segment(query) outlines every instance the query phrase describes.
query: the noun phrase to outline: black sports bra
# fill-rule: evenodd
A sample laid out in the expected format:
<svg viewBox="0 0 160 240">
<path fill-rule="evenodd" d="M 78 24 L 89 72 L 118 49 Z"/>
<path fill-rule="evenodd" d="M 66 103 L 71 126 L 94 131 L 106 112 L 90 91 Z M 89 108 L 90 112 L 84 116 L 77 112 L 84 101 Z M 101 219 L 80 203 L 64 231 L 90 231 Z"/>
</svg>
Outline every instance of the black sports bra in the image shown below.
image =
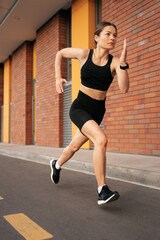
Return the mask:
<svg viewBox="0 0 160 240">
<path fill-rule="evenodd" d="M 113 80 L 113 78 L 111 72 L 110 67 L 112 60 L 113 56 L 109 54 L 109 58 L 107 64 L 103 66 L 99 66 L 94 64 L 92 61 L 92 59 L 93 49 L 90 49 L 89 55 L 87 60 L 81 69 L 81 81 L 82 85 L 83 85 L 90 88 L 105 91 L 107 91 L 109 87 Z"/>
</svg>

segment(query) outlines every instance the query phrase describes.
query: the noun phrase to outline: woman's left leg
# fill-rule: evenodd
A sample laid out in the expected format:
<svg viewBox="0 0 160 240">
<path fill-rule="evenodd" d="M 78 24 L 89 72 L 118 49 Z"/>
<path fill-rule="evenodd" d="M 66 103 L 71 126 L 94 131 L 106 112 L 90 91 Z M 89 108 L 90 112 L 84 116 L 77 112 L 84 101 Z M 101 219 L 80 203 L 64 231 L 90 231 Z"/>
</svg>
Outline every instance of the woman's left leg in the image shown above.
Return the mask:
<svg viewBox="0 0 160 240">
<path fill-rule="evenodd" d="M 105 181 L 106 173 L 106 150 L 107 144 L 108 142 L 107 137 L 98 124 L 93 120 L 90 120 L 86 122 L 82 128 L 82 131 L 94 144 L 93 161 L 94 169 L 97 181 L 98 187 L 103 185 L 106 184 L 106 179 Z"/>
<path fill-rule="evenodd" d="M 115 191 L 116 192 L 112 192 L 108 187 L 106 184 L 106 154 L 107 138 L 106 136 L 97 123 L 93 120 L 88 120 L 83 126 L 81 130 L 87 137 L 93 141 L 95 147 L 94 148 L 93 159 L 94 169 L 98 186 L 98 204 L 104 204 L 111 201 L 117 200 L 119 197 L 119 193 Z"/>
</svg>

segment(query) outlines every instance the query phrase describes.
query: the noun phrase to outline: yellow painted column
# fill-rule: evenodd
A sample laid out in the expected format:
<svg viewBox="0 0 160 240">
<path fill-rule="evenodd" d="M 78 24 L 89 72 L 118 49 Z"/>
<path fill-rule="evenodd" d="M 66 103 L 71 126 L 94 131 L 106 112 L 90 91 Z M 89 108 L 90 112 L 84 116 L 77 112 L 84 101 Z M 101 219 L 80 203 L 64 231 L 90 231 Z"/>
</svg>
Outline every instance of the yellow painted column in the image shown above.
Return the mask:
<svg viewBox="0 0 160 240">
<path fill-rule="evenodd" d="M 27 240 L 40 240 L 51 239 L 55 239 L 52 234 L 49 233 L 35 222 L 33 221 L 27 216 L 23 213 L 18 213 L 16 214 L 8 215 L 4 216 L 4 217 L 8 223 L 10 223 L 13 228 Z"/>
<path fill-rule="evenodd" d="M 33 49 L 33 81 L 35 81 L 33 84 L 34 84 L 34 89 L 33 87 L 34 91 L 34 101 L 35 99 L 34 103 L 34 106 L 32 106 L 34 109 L 34 124 L 33 122 L 34 126 L 34 142 L 36 142 L 36 46 L 36 42 L 34 42 Z"/>
<path fill-rule="evenodd" d="M 95 0 L 74 0 L 72 3 L 72 47 L 77 47 L 91 49 L 91 48 L 95 48 L 94 38 L 95 24 Z M 81 81 L 80 78 L 80 66 L 78 61 L 74 59 L 72 61 L 72 101 L 76 98 L 79 90 Z M 82 146 L 85 148 L 90 148 L 93 146 L 92 145 L 91 141 L 89 141 Z M 74 136 L 77 130 L 77 128 L 73 123 L 72 128 L 72 136 Z"/>
<path fill-rule="evenodd" d="M 9 58 L 4 64 L 4 88 L 3 101 L 4 105 L 3 103 L 4 108 L 3 113 L 3 142 L 9 143 L 10 141 L 10 112 L 11 94 L 11 58 Z"/>
</svg>

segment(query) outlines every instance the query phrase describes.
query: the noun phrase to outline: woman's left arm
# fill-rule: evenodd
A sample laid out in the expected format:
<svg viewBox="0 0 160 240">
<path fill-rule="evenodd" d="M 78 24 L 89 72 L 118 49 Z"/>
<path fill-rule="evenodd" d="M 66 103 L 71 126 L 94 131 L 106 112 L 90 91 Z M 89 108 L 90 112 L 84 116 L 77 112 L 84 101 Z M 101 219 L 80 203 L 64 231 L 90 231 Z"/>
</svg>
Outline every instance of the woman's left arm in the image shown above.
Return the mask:
<svg viewBox="0 0 160 240">
<path fill-rule="evenodd" d="M 120 59 L 116 58 L 115 59 L 115 70 L 117 75 L 118 83 L 120 89 L 122 93 L 127 93 L 129 89 L 129 78 L 128 74 L 127 69 L 122 69 L 125 68 L 126 68 L 127 64 L 126 62 L 127 52 L 127 47 L 126 40 L 125 38 L 123 48 Z"/>
</svg>

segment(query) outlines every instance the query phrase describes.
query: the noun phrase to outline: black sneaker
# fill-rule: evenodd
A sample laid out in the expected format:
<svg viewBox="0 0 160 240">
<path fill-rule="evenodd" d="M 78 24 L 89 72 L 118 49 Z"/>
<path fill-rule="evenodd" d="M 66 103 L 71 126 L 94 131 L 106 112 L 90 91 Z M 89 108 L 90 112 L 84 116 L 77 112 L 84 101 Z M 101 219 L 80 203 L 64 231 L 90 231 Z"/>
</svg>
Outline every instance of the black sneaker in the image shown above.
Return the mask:
<svg viewBox="0 0 160 240">
<path fill-rule="evenodd" d="M 113 192 L 109 189 L 107 185 L 106 185 L 104 186 L 103 186 L 101 191 L 99 195 L 98 193 L 98 205 L 101 205 L 106 203 L 109 202 L 117 200 L 120 196 L 118 192 L 114 191 L 116 192 Z"/>
<path fill-rule="evenodd" d="M 59 169 L 56 169 L 55 165 L 57 161 L 58 160 L 52 160 L 50 161 L 51 173 L 51 178 L 52 182 L 54 182 L 56 184 L 59 182 L 60 174 L 61 169 L 57 170 Z"/>
</svg>

